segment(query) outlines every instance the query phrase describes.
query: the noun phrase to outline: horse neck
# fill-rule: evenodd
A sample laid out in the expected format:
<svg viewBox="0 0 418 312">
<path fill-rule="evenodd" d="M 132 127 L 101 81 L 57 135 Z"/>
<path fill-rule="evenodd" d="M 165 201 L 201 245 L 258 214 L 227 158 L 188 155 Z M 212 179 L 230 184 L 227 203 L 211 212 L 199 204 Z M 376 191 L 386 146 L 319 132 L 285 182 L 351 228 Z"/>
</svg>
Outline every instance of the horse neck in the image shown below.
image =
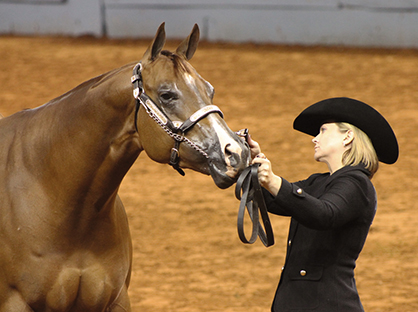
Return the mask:
<svg viewBox="0 0 418 312">
<path fill-rule="evenodd" d="M 95 211 L 100 211 L 114 200 L 119 186 L 124 176 L 140 153 L 134 125 L 134 102 L 128 75 L 121 72 L 99 78 L 83 84 L 61 97 L 33 111 L 27 131 L 31 131 L 35 137 L 28 143 L 27 153 L 32 155 L 31 162 L 32 170 L 37 172 L 41 177 L 41 182 L 46 193 L 64 206 L 69 205 L 82 209 L 91 208 Z M 119 83 L 122 78 L 126 78 L 127 83 Z"/>
</svg>

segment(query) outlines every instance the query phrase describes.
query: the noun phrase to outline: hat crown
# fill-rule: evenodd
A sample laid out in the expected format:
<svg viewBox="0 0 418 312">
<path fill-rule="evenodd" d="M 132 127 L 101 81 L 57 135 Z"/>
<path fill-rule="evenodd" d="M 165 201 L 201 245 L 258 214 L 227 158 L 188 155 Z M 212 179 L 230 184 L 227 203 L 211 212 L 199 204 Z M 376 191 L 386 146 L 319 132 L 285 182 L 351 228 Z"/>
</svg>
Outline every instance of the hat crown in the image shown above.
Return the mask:
<svg viewBox="0 0 418 312">
<path fill-rule="evenodd" d="M 378 157 L 381 162 L 389 164 L 395 163 L 398 158 L 399 150 L 396 137 L 391 127 L 384 117 L 379 112 L 369 105 L 357 100 L 345 97 L 337 97 L 323 100 L 312 105 L 307 108 L 299 114 L 294 121 L 294 129 L 310 135 L 316 136 L 322 124 L 332 122 L 346 122 L 351 124 L 362 130 L 370 139 Z"/>
</svg>

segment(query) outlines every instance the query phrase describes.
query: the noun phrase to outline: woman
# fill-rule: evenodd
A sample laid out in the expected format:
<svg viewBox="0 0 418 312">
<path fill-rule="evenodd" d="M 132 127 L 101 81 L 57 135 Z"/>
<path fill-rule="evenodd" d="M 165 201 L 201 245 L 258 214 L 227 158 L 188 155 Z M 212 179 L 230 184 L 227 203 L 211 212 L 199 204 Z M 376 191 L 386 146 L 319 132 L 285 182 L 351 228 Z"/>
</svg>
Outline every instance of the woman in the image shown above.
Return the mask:
<svg viewBox="0 0 418 312">
<path fill-rule="evenodd" d="M 377 171 L 379 161 L 390 164 L 395 163 L 398 157 L 398 146 L 396 138 L 389 124 L 378 112 L 366 104 L 356 100 L 347 98 L 331 98 L 314 104 L 303 111 L 294 121 L 294 128 L 299 131 L 314 136 L 315 160 L 327 164 L 330 173 L 312 175 L 308 179 L 294 183 L 289 182 L 273 173 L 270 161 L 261 152 L 259 144 L 248 137 L 254 163 L 261 163 L 258 176 L 269 212 L 274 214 L 291 217 L 286 258 L 279 283 L 272 306 L 272 311 L 305 311 L 309 310 L 333 312 L 364 311 L 357 292 L 354 276 L 355 263 L 364 244 L 376 210 L 376 193 L 370 180 Z"/>
</svg>

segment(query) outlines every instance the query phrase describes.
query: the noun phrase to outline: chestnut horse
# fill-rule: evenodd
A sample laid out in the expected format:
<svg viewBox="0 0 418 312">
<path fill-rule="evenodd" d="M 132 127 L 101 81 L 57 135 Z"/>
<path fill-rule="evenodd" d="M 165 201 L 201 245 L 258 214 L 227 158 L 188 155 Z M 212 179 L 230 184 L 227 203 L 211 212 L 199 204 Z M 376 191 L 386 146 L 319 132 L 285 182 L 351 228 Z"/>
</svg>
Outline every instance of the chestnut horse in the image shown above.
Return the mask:
<svg viewBox="0 0 418 312">
<path fill-rule="evenodd" d="M 188 62 L 197 48 L 199 33 L 197 25 L 174 53 L 162 50 L 165 43 L 165 32 L 163 23 L 140 62 L 127 65 L 87 81 L 63 95 L 39 107 L 22 111 L 0 120 L 0 308 L 0 312 L 57 311 L 130 311 L 128 292 L 132 261 L 132 246 L 126 213 L 117 192 L 124 176 L 143 150 L 155 161 L 172 165 L 182 173 L 182 168 L 188 168 L 211 176 L 218 187 L 225 188 L 233 184 L 249 161 L 249 148 L 224 122 L 221 111 L 212 104 L 214 88 L 200 76 Z"/>
</svg>

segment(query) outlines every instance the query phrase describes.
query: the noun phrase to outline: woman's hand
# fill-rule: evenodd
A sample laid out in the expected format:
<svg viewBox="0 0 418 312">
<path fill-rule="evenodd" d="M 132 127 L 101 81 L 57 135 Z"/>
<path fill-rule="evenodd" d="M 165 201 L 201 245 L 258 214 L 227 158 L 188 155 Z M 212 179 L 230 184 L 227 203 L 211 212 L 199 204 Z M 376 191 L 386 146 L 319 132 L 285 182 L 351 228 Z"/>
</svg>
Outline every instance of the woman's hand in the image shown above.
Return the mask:
<svg viewBox="0 0 418 312">
<path fill-rule="evenodd" d="M 260 165 L 258 171 L 258 178 L 261 186 L 268 190 L 273 196 L 277 195 L 281 187 L 282 181 L 281 177 L 278 176 L 273 173 L 271 163 L 266 157 L 263 153 L 259 153 L 253 158 L 252 164 L 259 163 Z"/>
<path fill-rule="evenodd" d="M 261 149 L 259 143 L 253 140 L 250 134 L 247 134 L 246 140 L 250 148 L 251 154 L 251 158 L 252 160 L 258 155 L 261 153 Z"/>
<path fill-rule="evenodd" d="M 250 149 L 251 155 L 251 160 L 253 160 L 261 151 L 259 144 L 256 141 L 252 140 L 247 128 L 237 131 L 236 133 L 239 137 L 247 143 Z"/>
<path fill-rule="evenodd" d="M 251 135 L 248 133 L 248 129 L 244 129 L 237 132 L 237 134 L 245 140 L 249 144 L 251 154 L 252 164 L 257 163 L 261 164 L 258 170 L 258 178 L 261 186 L 268 190 L 272 195 L 276 196 L 281 188 L 282 180 L 279 176 L 277 176 L 273 173 L 271 163 L 261 151 L 259 143 L 252 139 Z"/>
</svg>

